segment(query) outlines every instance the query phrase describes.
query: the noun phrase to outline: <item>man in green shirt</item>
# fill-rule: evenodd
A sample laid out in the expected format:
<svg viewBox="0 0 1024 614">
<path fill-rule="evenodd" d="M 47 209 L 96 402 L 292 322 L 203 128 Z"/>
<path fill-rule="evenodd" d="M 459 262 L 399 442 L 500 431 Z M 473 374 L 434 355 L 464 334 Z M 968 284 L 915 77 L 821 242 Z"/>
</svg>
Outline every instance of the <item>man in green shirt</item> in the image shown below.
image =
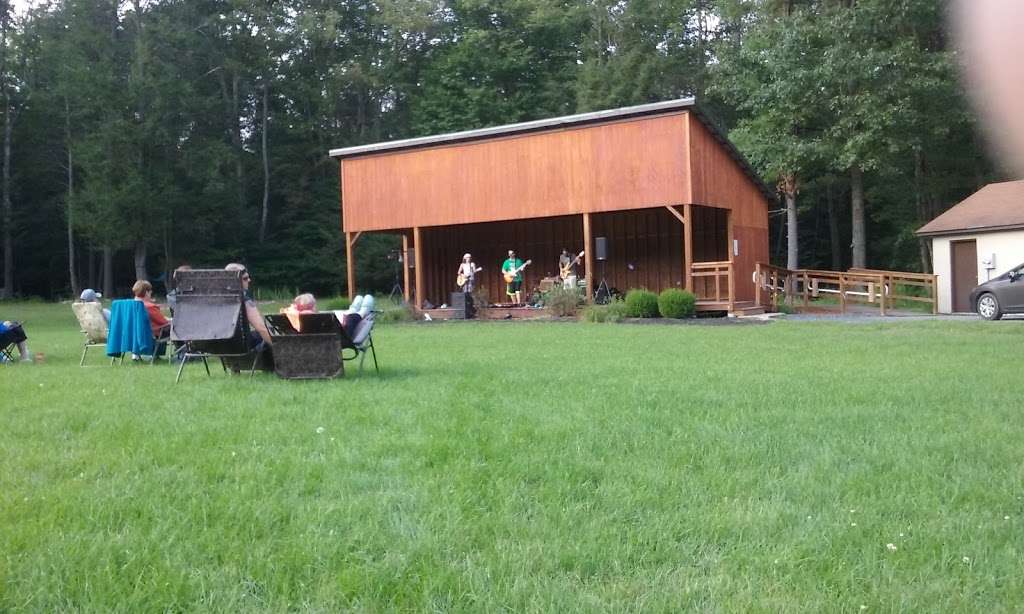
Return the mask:
<svg viewBox="0 0 1024 614">
<path fill-rule="evenodd" d="M 521 288 L 523 279 L 522 272 L 524 265 L 523 261 L 517 258 L 514 250 L 508 250 L 508 257 L 503 263 L 501 269 L 506 282 L 506 293 L 514 304 L 521 304 Z M 511 281 L 508 280 L 511 276 Z"/>
</svg>

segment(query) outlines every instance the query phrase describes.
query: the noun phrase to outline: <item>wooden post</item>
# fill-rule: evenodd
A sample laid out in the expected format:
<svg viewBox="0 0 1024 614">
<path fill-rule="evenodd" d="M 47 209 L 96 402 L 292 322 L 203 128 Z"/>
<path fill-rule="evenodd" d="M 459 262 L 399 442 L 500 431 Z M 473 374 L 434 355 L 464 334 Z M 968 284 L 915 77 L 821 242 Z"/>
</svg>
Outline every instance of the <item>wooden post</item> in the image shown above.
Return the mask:
<svg viewBox="0 0 1024 614">
<path fill-rule="evenodd" d="M 809 306 L 809 285 L 808 274 L 805 270 L 803 273 L 803 304 L 805 308 Z"/>
<path fill-rule="evenodd" d="M 733 211 L 729 210 L 727 213 L 727 230 L 728 268 L 728 276 L 727 280 L 728 286 L 729 314 L 731 315 L 735 313 L 735 264 L 734 233 L 733 222 L 734 218 Z"/>
<path fill-rule="evenodd" d="M 761 293 L 762 289 L 761 276 L 761 263 L 757 262 L 755 265 L 755 307 L 761 307 Z"/>
<path fill-rule="evenodd" d="M 839 276 L 839 293 L 841 308 L 841 313 L 845 314 L 846 310 L 845 282 L 845 276 L 840 273 Z"/>
<path fill-rule="evenodd" d="M 355 295 L 355 278 L 354 255 L 354 242 L 352 238 L 352 233 L 346 231 L 345 235 L 347 266 L 347 282 L 348 296 L 351 301 Z"/>
<path fill-rule="evenodd" d="M 885 317 L 886 313 L 886 303 L 884 275 L 879 276 L 880 300 L 880 315 Z"/>
<path fill-rule="evenodd" d="M 584 246 L 586 261 L 586 277 L 585 300 L 589 302 L 593 301 L 594 295 L 594 276 L 596 272 L 596 262 L 593 252 L 591 222 L 590 213 L 584 212 L 582 215 Z"/>
<path fill-rule="evenodd" d="M 403 232 L 402 237 L 402 248 L 403 270 L 403 289 L 404 301 L 408 304 L 410 301 L 410 270 L 408 264 L 409 238 L 407 233 Z"/>
<path fill-rule="evenodd" d="M 424 263 L 422 257 L 422 246 L 421 231 L 419 227 L 413 227 L 414 250 L 415 266 L 415 305 L 417 309 L 422 309 L 423 301 L 423 271 Z"/>
<path fill-rule="evenodd" d="M 693 232 L 693 225 L 692 204 L 685 204 L 684 207 L 684 269 L 683 267 L 685 288 L 688 292 L 694 292 L 694 284 L 692 272 L 693 254 L 693 246 L 692 242 Z"/>
</svg>

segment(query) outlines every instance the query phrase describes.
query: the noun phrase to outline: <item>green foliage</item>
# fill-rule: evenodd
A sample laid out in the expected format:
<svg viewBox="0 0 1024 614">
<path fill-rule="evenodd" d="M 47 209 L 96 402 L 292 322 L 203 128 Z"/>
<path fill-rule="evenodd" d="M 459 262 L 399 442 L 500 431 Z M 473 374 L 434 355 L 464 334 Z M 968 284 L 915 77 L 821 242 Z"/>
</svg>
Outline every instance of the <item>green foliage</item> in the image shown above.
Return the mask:
<svg viewBox="0 0 1024 614">
<path fill-rule="evenodd" d="M 661 292 L 657 299 L 658 310 L 661 316 L 667 318 L 682 318 L 691 316 L 695 313 L 696 305 L 696 296 L 691 292 L 676 288 L 670 288 Z"/>
<path fill-rule="evenodd" d="M 577 289 L 567 289 L 560 287 L 556 287 L 543 294 L 542 299 L 544 307 L 548 309 L 553 316 L 564 317 L 575 316 L 578 309 L 583 300 L 582 294 Z"/>
<path fill-rule="evenodd" d="M 658 316 L 658 295 L 653 292 L 643 289 L 632 289 L 627 292 L 625 299 L 625 306 L 626 312 L 629 317 L 640 318 L 652 318 Z"/>
<path fill-rule="evenodd" d="M 337 297 L 331 297 L 324 299 L 318 301 L 318 309 L 322 311 L 331 311 L 348 309 L 351 304 L 351 300 L 346 296 L 339 296 Z"/>
<path fill-rule="evenodd" d="M 580 316 L 581 320 L 592 323 L 613 323 L 618 322 L 627 316 L 627 311 L 625 301 L 621 299 L 617 298 L 605 304 L 589 304 L 581 311 Z"/>
</svg>

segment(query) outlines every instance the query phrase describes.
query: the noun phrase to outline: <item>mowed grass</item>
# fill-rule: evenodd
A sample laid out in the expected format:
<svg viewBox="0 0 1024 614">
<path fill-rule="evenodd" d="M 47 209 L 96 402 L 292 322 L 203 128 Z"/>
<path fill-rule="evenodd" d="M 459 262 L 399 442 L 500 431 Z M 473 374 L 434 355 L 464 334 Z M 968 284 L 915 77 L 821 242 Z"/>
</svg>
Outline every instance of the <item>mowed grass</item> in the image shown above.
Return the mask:
<svg viewBox="0 0 1024 614">
<path fill-rule="evenodd" d="M 1018 611 L 1024 608 L 1024 427 L 1022 423 L 1024 322 L 779 323 L 747 326 L 657 326 L 503 322 L 389 325 L 375 333 L 383 374 L 304 382 L 205 374 L 194 364 L 176 387 L 169 366 L 109 366 L 97 355 L 79 369 L 79 337 L 68 305 L 2 305 L 5 317 L 25 318 L 33 350 L 46 352 L 45 364 L 0 367 L 0 611 L 284 611 L 645 612 Z"/>
</svg>

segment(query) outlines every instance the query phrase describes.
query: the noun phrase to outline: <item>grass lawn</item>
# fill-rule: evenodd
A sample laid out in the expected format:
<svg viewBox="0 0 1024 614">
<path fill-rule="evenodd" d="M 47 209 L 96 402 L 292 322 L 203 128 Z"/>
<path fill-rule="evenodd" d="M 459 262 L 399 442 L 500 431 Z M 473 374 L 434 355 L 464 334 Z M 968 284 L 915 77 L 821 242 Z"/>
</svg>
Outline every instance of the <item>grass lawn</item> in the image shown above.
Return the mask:
<svg viewBox="0 0 1024 614">
<path fill-rule="evenodd" d="M 68 305 L 0 304 L 5 318 L 26 318 L 32 350 L 46 352 L 45 364 L 0 367 L 0 611 L 548 611 L 808 611 L 1019 611 L 1024 609 L 1024 370 L 1024 322 L 945 321 L 864 323 L 788 322 L 746 326 L 653 326 L 509 322 L 388 325 L 375 334 L 383 371 L 332 381 L 290 382 L 270 376 L 209 378 L 193 365 L 177 387 L 168 366 L 108 366 L 98 354 L 79 369 L 80 338 Z"/>
</svg>

